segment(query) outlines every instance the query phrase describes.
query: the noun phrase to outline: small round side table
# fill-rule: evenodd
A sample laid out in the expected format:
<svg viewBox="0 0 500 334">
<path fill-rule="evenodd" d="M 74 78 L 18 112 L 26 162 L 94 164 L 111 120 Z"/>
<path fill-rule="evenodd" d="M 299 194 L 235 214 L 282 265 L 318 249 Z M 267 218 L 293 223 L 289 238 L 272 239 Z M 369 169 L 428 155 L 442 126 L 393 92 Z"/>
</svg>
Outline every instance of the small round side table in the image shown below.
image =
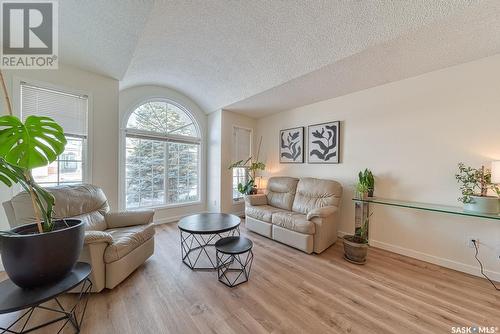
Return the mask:
<svg viewBox="0 0 500 334">
<path fill-rule="evenodd" d="M 248 281 L 253 260 L 253 254 L 252 249 L 253 245 L 252 241 L 247 238 L 240 236 L 232 236 L 230 237 L 222 238 L 215 243 L 217 264 L 218 280 L 229 287 L 234 287 Z"/>
<path fill-rule="evenodd" d="M 16 285 L 9 279 L 0 282 L 0 314 L 12 313 L 17 311 L 26 310 L 15 321 L 6 327 L 0 326 L 0 333 L 10 333 L 19 334 L 31 332 L 50 325 L 60 321 L 63 322 L 58 333 L 69 323 L 74 327 L 75 333 L 79 333 L 81 328 L 86 309 L 90 292 L 92 288 L 92 284 L 89 278 L 91 272 L 91 268 L 90 264 L 78 262 L 70 273 L 63 279 L 55 283 L 32 289 L 22 289 Z M 53 312 L 58 316 L 44 323 L 30 326 L 28 325 L 36 309 Z M 61 295 L 79 286 L 81 286 L 77 295 L 78 299 L 74 305 L 67 310 L 62 305 L 58 299 Z M 57 308 L 49 307 L 41 305 L 53 299 L 56 302 Z"/>
</svg>

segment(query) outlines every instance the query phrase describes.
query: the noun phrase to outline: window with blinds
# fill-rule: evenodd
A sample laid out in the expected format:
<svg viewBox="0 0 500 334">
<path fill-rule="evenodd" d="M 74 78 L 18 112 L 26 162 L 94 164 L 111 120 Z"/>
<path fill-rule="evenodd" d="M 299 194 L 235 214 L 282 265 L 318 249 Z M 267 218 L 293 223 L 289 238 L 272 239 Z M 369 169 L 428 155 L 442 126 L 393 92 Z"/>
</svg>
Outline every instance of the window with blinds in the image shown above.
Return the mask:
<svg viewBox="0 0 500 334">
<path fill-rule="evenodd" d="M 234 162 L 242 160 L 245 161 L 251 156 L 252 144 L 252 130 L 235 126 L 233 129 L 233 138 L 232 161 Z M 240 201 L 243 199 L 243 195 L 238 190 L 238 185 L 241 184 L 245 185 L 249 179 L 249 174 L 247 168 L 234 168 L 232 177 L 233 179 L 232 185 L 233 201 Z"/>
<path fill-rule="evenodd" d="M 242 160 L 245 161 L 251 156 L 251 152 L 252 130 L 244 128 L 236 127 L 236 125 L 233 129 L 233 144 L 232 157 L 232 161 L 238 161 Z"/>
<path fill-rule="evenodd" d="M 88 164 L 87 159 L 88 121 L 88 96 L 73 94 L 47 88 L 36 86 L 25 82 L 21 82 L 20 89 L 20 102 L 21 116 L 24 121 L 29 115 L 46 116 L 53 119 L 62 126 L 67 140 L 67 144 L 64 152 L 60 155 L 56 161 L 45 167 L 41 167 L 33 170 L 34 179 L 40 184 L 44 186 L 52 186 L 64 184 L 76 184 L 86 182 L 87 176 L 86 168 Z"/>
</svg>

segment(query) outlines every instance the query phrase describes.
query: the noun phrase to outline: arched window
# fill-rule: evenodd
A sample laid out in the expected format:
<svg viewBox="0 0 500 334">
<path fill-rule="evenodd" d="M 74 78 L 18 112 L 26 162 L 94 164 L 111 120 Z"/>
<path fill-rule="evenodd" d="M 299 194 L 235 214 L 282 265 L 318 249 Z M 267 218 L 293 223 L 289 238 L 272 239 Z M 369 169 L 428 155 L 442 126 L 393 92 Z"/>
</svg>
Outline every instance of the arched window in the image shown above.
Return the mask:
<svg viewBox="0 0 500 334">
<path fill-rule="evenodd" d="M 200 149 L 201 137 L 198 125 L 191 114 L 184 108 L 168 101 L 160 100 L 153 100 L 145 103 L 136 108 L 129 116 L 125 130 L 126 138 L 125 173 L 126 208 L 150 207 L 195 202 L 200 201 Z"/>
</svg>

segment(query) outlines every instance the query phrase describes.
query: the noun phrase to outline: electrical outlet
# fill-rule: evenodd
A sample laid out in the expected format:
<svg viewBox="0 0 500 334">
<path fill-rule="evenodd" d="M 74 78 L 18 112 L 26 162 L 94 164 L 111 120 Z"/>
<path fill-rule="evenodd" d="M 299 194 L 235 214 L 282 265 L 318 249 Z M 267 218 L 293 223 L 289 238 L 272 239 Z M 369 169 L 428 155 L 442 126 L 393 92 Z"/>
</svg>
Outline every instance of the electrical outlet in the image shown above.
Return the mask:
<svg viewBox="0 0 500 334">
<path fill-rule="evenodd" d="M 467 247 L 471 248 L 475 248 L 474 244 L 472 240 L 475 240 L 476 245 L 479 247 L 479 239 L 476 237 L 470 236 L 472 237 L 468 237 L 466 243 Z"/>
</svg>

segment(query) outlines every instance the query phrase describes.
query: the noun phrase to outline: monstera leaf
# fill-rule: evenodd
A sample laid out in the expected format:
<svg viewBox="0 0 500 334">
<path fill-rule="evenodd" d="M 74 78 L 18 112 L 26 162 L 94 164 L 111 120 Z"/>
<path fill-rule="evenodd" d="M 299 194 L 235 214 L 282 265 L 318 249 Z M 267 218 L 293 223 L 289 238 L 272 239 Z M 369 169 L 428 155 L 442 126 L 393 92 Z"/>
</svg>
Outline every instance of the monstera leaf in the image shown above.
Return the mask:
<svg viewBox="0 0 500 334">
<path fill-rule="evenodd" d="M 4 183 L 6 186 L 11 187 L 13 184 L 18 182 L 18 176 L 11 168 L 8 164 L 6 164 L 4 160 L 0 158 L 0 182 Z"/>
<path fill-rule="evenodd" d="M 24 124 L 16 117 L 12 116 L 0 116 L 0 157 L 10 164 L 26 169 L 32 169 L 38 167 L 45 166 L 56 160 L 58 155 L 64 152 L 66 141 L 62 127 L 49 117 L 35 116 L 28 116 Z"/>
</svg>

